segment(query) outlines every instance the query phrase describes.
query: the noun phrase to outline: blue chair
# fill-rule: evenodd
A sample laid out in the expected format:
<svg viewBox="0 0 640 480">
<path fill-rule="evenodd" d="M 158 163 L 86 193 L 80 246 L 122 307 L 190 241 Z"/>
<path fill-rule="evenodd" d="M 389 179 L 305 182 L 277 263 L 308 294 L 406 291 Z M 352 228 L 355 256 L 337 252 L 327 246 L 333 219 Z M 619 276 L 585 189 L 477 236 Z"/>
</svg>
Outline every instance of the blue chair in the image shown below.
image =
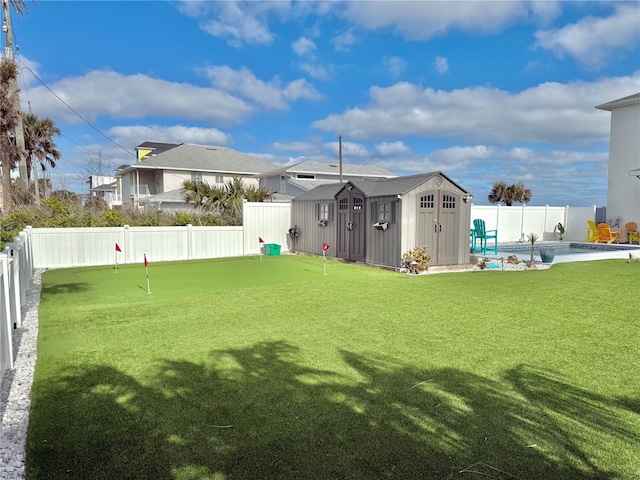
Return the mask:
<svg viewBox="0 0 640 480">
<path fill-rule="evenodd" d="M 486 230 L 484 220 L 478 219 L 474 219 L 473 222 L 474 226 L 473 243 L 473 250 L 475 254 L 479 252 L 485 255 L 489 251 L 496 254 L 498 253 L 498 230 Z M 493 248 L 488 248 L 487 241 L 490 240 L 494 240 Z M 477 245 L 478 240 L 480 241 L 480 245 L 478 249 Z"/>
</svg>

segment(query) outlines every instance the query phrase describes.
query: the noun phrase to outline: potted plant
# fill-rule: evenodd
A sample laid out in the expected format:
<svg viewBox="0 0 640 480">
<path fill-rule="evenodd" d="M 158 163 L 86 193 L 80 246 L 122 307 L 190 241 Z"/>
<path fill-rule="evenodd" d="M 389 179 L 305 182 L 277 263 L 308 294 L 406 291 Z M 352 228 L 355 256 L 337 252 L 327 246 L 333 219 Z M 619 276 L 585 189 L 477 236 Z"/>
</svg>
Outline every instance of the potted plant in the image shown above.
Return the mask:
<svg viewBox="0 0 640 480">
<path fill-rule="evenodd" d="M 528 267 L 532 268 L 535 266 L 534 253 L 534 246 L 539 237 L 538 235 L 532 232 L 527 236 L 527 239 L 530 244 L 531 242 L 531 254 L 530 259 L 528 263 Z"/>
<path fill-rule="evenodd" d="M 565 233 L 565 227 L 559 222 L 556 226 L 557 231 L 559 236 L 559 240 L 562 241 L 563 241 L 563 237 Z"/>
<path fill-rule="evenodd" d="M 541 259 L 543 263 L 552 263 L 554 259 L 556 251 L 557 250 L 553 247 L 544 247 L 540 248 L 540 253 Z"/>
</svg>

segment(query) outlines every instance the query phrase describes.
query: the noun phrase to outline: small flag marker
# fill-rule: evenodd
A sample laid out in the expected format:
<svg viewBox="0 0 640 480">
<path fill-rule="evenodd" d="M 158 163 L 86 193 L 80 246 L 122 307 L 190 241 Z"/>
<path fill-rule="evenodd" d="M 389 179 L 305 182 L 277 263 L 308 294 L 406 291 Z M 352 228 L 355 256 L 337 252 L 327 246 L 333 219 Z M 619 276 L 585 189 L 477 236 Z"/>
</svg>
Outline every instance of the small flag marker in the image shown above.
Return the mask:
<svg viewBox="0 0 640 480">
<path fill-rule="evenodd" d="M 114 269 L 117 274 L 118 266 L 118 256 L 117 254 L 122 252 L 122 251 L 118 243 L 116 241 L 115 246 L 115 251 L 114 255 L 115 259 L 115 267 Z"/>
<path fill-rule="evenodd" d="M 330 247 L 331 246 L 326 243 L 323 243 L 322 246 L 323 259 L 324 275 L 326 275 L 326 256 L 325 254 L 326 252 Z"/>
<path fill-rule="evenodd" d="M 144 265 L 146 274 L 147 288 L 147 293 L 150 294 L 151 294 L 149 278 L 148 271 L 148 265 L 149 263 L 147 259 L 146 254 L 144 254 Z"/>
</svg>

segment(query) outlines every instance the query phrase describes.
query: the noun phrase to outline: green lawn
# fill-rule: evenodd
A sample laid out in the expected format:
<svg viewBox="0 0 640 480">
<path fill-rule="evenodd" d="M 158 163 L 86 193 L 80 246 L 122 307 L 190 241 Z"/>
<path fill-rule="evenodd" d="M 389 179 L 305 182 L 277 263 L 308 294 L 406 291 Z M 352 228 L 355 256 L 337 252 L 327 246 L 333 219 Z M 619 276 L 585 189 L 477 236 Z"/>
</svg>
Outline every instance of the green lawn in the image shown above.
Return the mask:
<svg viewBox="0 0 640 480">
<path fill-rule="evenodd" d="M 329 261 L 325 277 L 321 258 L 283 255 L 148 265 L 152 294 L 148 296 L 143 265 L 102 267 L 48 271 L 43 276 L 38 355 L 27 443 L 28 479 L 436 479 L 640 479 L 640 264 L 613 260 L 554 265 L 550 270 L 515 272 L 478 271 L 413 277 L 383 270 Z"/>
</svg>

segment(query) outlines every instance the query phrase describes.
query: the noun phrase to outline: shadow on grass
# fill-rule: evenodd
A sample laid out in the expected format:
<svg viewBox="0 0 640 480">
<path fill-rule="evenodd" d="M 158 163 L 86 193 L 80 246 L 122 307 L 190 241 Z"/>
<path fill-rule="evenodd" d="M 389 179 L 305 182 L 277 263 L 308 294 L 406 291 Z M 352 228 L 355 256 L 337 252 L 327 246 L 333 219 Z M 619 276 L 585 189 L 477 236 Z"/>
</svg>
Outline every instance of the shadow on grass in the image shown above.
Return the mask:
<svg viewBox="0 0 640 480">
<path fill-rule="evenodd" d="M 584 436 L 593 431 L 634 444 L 640 439 L 610 412 L 608 399 L 564 383 L 553 375 L 523 366 L 505 373 L 504 383 L 455 369 L 420 370 L 384 357 L 365 356 L 345 351 L 341 355 L 360 380 L 304 366 L 299 361 L 297 347 L 277 342 L 256 345 L 251 348 L 213 352 L 210 365 L 166 361 L 150 376 L 152 384 L 144 384 L 107 366 L 88 366 L 69 372 L 55 382 L 39 382 L 33 401 L 28 442 L 27 464 L 29 479 L 207 479 L 456 479 L 599 479 L 622 478 L 619 472 L 601 470 L 581 448 L 585 439 L 573 427 L 577 421 Z"/>
<path fill-rule="evenodd" d="M 49 286 L 42 286 L 42 295 L 57 294 L 66 293 L 77 293 L 87 291 L 89 287 L 88 283 L 84 282 L 75 282 L 71 283 L 66 283 L 56 284 Z"/>
</svg>

